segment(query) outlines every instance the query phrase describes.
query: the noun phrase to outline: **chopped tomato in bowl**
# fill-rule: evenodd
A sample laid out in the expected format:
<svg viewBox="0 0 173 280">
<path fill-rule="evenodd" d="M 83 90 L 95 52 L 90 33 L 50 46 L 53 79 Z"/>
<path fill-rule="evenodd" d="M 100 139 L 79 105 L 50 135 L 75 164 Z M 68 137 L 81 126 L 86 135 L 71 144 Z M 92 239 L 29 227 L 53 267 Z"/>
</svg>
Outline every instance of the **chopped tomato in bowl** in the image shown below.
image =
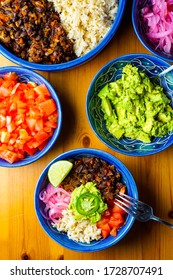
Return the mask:
<svg viewBox="0 0 173 280">
<path fill-rule="evenodd" d="M 39 74 L 27 69 L 11 66 L 13 67 L 4 67 L 0 68 L 0 166 L 9 167 L 17 167 L 29 164 L 37 160 L 47 153 L 59 136 L 62 122 L 62 114 L 60 102 L 57 94 L 54 89 L 46 79 Z"/>
</svg>

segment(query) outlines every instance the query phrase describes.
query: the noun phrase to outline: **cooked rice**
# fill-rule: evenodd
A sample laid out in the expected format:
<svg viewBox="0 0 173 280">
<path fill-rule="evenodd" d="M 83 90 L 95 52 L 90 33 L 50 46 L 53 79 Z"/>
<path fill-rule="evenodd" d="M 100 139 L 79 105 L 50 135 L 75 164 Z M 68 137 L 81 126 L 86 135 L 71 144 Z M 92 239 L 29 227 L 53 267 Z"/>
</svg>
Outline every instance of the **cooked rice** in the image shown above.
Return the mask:
<svg viewBox="0 0 173 280">
<path fill-rule="evenodd" d="M 62 0 L 47 0 L 54 3 L 55 9 L 60 15 L 61 22 L 63 26 L 67 33 L 68 38 L 74 42 L 74 50 L 77 56 L 79 57 L 85 54 L 89 51 L 93 49 L 101 40 L 109 30 L 117 13 L 118 7 L 118 0 Z"/>
<path fill-rule="evenodd" d="M 98 229 L 96 225 L 97 224 L 90 224 L 89 220 L 75 220 L 71 210 L 67 209 L 62 211 L 63 215 L 62 217 L 57 224 L 53 224 L 54 228 L 55 226 L 57 230 L 61 232 L 66 232 L 69 238 L 70 239 L 71 239 L 78 242 L 89 243 L 93 240 L 99 240 L 101 237 L 101 229 Z"/>
</svg>

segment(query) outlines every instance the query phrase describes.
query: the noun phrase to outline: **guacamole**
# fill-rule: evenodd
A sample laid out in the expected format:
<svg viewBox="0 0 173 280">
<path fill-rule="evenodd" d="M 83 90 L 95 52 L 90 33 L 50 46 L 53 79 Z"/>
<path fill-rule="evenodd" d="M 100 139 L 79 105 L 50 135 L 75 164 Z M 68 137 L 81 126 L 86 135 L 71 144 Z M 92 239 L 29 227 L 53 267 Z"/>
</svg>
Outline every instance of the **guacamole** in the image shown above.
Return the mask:
<svg viewBox="0 0 173 280">
<path fill-rule="evenodd" d="M 96 188 L 96 184 L 91 183 L 93 182 L 89 182 L 84 185 L 75 188 L 71 195 L 71 199 L 68 208 L 72 210 L 75 218 L 77 220 L 86 220 L 86 219 L 90 220 L 90 223 L 93 224 L 100 220 L 102 215 L 107 208 L 107 204 L 103 201 L 100 191 Z"/>
<path fill-rule="evenodd" d="M 113 82 L 107 84 L 98 94 L 101 99 L 101 108 L 104 114 L 104 118 L 106 122 L 106 126 L 109 132 L 119 139 L 122 137 L 126 137 L 144 142 L 151 142 L 154 137 L 162 137 L 173 130 L 173 110 L 170 105 L 170 101 L 165 94 L 162 87 L 151 82 L 148 76 L 136 67 L 128 63 L 123 69 L 121 78 Z"/>
</svg>

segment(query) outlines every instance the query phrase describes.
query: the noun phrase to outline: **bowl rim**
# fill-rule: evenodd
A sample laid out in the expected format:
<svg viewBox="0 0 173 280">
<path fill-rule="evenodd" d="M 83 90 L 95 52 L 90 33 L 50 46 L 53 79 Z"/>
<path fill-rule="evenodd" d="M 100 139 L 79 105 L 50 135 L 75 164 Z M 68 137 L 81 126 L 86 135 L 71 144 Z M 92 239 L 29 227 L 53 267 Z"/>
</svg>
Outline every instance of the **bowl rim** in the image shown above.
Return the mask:
<svg viewBox="0 0 173 280">
<path fill-rule="evenodd" d="M 56 104 L 58 113 L 58 120 L 57 127 L 56 127 L 52 136 L 49 140 L 46 146 L 45 146 L 43 150 L 39 151 L 39 154 L 36 154 L 32 156 L 29 156 L 20 161 L 15 162 L 12 164 L 9 163 L 4 160 L 3 163 L 0 161 L 0 166 L 3 167 L 12 168 L 25 166 L 30 164 L 38 160 L 48 152 L 53 146 L 55 142 L 56 142 L 61 130 L 62 126 L 62 109 L 59 97 L 57 92 L 47 79 L 45 77 L 38 73 L 29 69 L 19 66 L 3 66 L 5 67 L 0 67 L 0 76 L 4 74 L 4 73 L 15 72 L 20 76 L 21 74 L 26 75 L 28 75 L 37 79 L 41 82 L 39 84 L 44 83 L 50 92 L 51 96 L 54 100 Z"/>
<path fill-rule="evenodd" d="M 136 24 L 135 17 L 135 10 L 136 0 L 133 0 L 131 14 L 132 20 L 132 24 L 135 32 L 138 39 L 145 48 L 151 53 L 159 58 L 160 58 L 169 62 L 173 62 L 173 56 L 172 59 L 163 54 L 164 55 L 159 54 L 157 51 L 150 47 L 150 44 L 149 44 L 143 40 L 143 39 L 140 32 L 139 31 Z"/>
<path fill-rule="evenodd" d="M 84 63 L 85 63 L 101 52 L 106 45 L 108 44 L 115 34 L 122 20 L 126 5 L 126 0 L 120 0 L 119 3 L 117 15 L 117 20 L 114 21 L 109 31 L 108 32 L 96 47 L 84 55 L 71 61 L 59 64 L 40 64 L 27 61 L 19 57 L 18 57 L 9 51 L 4 47 L 0 44 L 0 54 L 1 54 L 8 59 L 14 63 L 32 70 L 45 71 L 59 71 L 68 70 L 75 67 L 79 66 Z"/>
<path fill-rule="evenodd" d="M 94 133 L 101 142 L 114 151 L 118 152 L 118 153 L 130 156 L 135 156 L 139 157 L 153 155 L 162 151 L 171 146 L 173 143 L 168 143 L 162 147 L 158 148 L 157 151 L 153 150 L 147 151 L 141 153 L 134 151 L 126 152 L 128 151 L 123 151 L 117 148 L 112 146 L 104 140 L 101 137 L 95 130 L 93 126 L 89 112 L 89 104 L 88 100 L 89 98 L 90 92 L 94 86 L 95 82 L 103 71 L 108 68 L 115 62 L 121 60 L 121 59 L 135 58 L 142 56 L 140 57 L 148 58 L 153 61 L 158 61 L 163 65 L 161 66 L 170 67 L 170 64 L 161 58 L 153 55 L 152 54 L 140 53 L 130 53 L 132 54 L 128 54 L 122 55 L 111 60 L 104 65 L 103 66 L 95 75 L 92 80 L 88 88 L 87 94 L 86 97 L 86 114 L 91 128 Z"/>
<path fill-rule="evenodd" d="M 102 150 L 93 148 L 76 148 L 78 149 L 73 149 L 65 152 L 59 155 L 52 160 L 51 161 L 44 169 L 39 177 L 37 182 L 36 185 L 34 195 L 34 205 L 36 216 L 39 222 L 39 223 L 46 234 L 53 240 L 60 245 L 68 249 L 79 252 L 94 252 L 103 250 L 109 248 L 109 247 L 114 245 L 118 242 L 128 233 L 132 226 L 135 221 L 135 218 L 129 215 L 127 217 L 128 221 L 124 226 L 124 231 L 120 234 L 113 238 L 112 239 L 110 243 L 106 244 L 106 246 L 101 246 L 101 248 L 98 248 L 92 249 L 93 247 L 92 246 L 86 247 L 88 246 L 84 246 L 80 243 L 76 245 L 80 247 L 78 248 L 74 248 L 75 245 L 69 246 L 60 241 L 55 240 L 54 236 L 51 232 L 50 228 L 48 228 L 48 232 L 45 228 L 44 218 L 42 216 L 39 210 L 38 200 L 38 196 L 40 191 L 40 189 L 39 185 L 43 183 L 44 179 L 49 168 L 53 163 L 59 160 L 72 157 L 77 156 L 80 154 L 86 154 L 86 155 L 90 154 L 95 156 L 102 157 L 109 162 L 114 162 L 115 168 L 116 166 L 118 170 L 120 166 L 122 169 L 123 167 L 123 172 L 126 178 L 130 180 L 130 188 L 133 194 L 134 198 L 138 199 L 138 191 L 135 180 L 134 179 L 131 173 L 124 163 L 117 158 L 111 154 Z M 71 240 L 72 244 L 76 244 L 77 243 Z"/>
</svg>

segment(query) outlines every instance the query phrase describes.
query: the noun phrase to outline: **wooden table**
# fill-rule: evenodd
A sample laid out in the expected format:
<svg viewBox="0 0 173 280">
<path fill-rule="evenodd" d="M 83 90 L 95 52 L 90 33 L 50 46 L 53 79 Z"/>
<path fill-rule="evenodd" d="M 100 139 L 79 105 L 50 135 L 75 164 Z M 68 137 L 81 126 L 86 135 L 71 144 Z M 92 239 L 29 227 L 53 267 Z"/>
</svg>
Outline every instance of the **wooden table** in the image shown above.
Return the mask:
<svg viewBox="0 0 173 280">
<path fill-rule="evenodd" d="M 116 245 L 103 251 L 92 253 L 80 253 L 65 249 L 61 246 L 57 244 L 47 236 L 41 227 L 36 217 L 34 206 L 34 194 L 36 183 L 40 174 L 44 168 L 53 158 L 61 153 L 71 149 L 85 147 L 98 148 L 108 152 L 120 159 L 129 169 L 134 177 L 138 187 L 140 199 L 148 203 L 153 206 L 155 214 L 163 218 L 173 222 L 168 216 L 168 213 L 173 210 L 173 146 L 164 151 L 152 156 L 140 157 L 133 157 L 120 154 L 106 147 L 94 134 L 88 122 L 85 109 L 86 98 L 87 90 L 92 79 L 97 72 L 105 63 L 118 56 L 130 53 L 148 53 L 138 40 L 133 30 L 130 11 L 131 7 L 131 1 L 126 1 L 128 2 L 123 20 L 115 36 L 103 51 L 95 58 L 80 67 L 64 72 L 56 72 L 52 73 L 42 72 L 41 74 L 48 79 L 57 91 L 61 101 L 63 110 L 63 124 L 61 134 L 59 139 L 49 153 L 38 161 L 25 167 L 7 169 L 0 166 L 0 205 L 1 209 L 0 214 L 0 259 L 13 260 L 27 259 L 38 260 L 54 260 L 58 259 L 73 260 L 77 260 L 128 259 L 159 259 L 164 260 L 166 259 L 173 260 L 173 230 L 161 224 L 151 221 L 144 223 L 136 222 L 126 237 Z M 6 66 L 13 65 L 10 61 L 1 56 L 0 59 L 1 66 Z"/>
</svg>

